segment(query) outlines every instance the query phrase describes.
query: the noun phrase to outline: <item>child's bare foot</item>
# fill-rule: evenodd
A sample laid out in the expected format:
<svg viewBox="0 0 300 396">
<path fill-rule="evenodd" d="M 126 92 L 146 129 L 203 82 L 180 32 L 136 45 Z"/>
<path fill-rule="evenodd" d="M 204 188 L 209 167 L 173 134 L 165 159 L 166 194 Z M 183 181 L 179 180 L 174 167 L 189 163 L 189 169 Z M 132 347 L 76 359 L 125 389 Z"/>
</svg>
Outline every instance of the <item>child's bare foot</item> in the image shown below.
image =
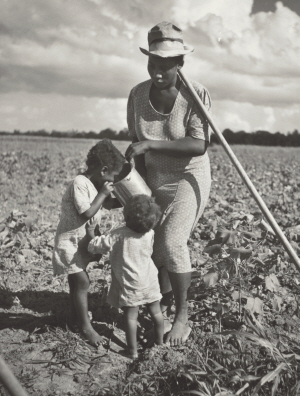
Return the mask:
<svg viewBox="0 0 300 396">
<path fill-rule="evenodd" d="M 170 345 L 171 346 L 178 346 L 183 344 L 188 338 L 190 334 L 191 330 L 190 326 L 186 323 L 179 321 L 181 320 L 176 320 L 173 325 L 172 329 L 171 330 L 168 334 L 166 338 L 165 343 Z"/>
<path fill-rule="evenodd" d="M 148 330 L 139 338 L 144 339 L 149 343 L 147 343 L 147 346 L 153 344 L 154 344 L 154 328 L 153 326 Z M 172 327 L 172 323 L 171 323 L 169 318 L 164 316 L 164 334 L 165 334 L 171 331 Z"/>
<path fill-rule="evenodd" d="M 138 358 L 138 353 L 134 351 L 131 351 L 127 349 L 120 351 L 120 354 L 125 357 L 130 358 L 128 359 L 134 360 Z"/>
<path fill-rule="evenodd" d="M 151 340 L 146 343 L 146 348 L 151 348 L 157 346 L 164 345 L 164 343 L 162 342 L 155 342 L 155 340 L 153 339 L 149 339 Z"/>
<path fill-rule="evenodd" d="M 92 345 L 96 347 L 100 346 L 102 342 L 102 339 L 100 335 L 95 331 L 91 325 L 87 325 L 89 326 L 83 326 L 81 331 L 86 340 Z"/>
</svg>

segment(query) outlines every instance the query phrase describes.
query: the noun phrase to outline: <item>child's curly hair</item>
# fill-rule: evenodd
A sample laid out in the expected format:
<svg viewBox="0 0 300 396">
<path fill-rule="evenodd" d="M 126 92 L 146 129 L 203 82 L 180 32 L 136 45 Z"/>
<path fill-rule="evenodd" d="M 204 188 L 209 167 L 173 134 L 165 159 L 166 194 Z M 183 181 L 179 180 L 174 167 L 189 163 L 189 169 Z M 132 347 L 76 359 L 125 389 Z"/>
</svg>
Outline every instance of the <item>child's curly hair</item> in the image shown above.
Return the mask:
<svg viewBox="0 0 300 396">
<path fill-rule="evenodd" d="M 159 220 L 161 215 L 161 211 L 159 206 L 155 202 L 154 198 L 148 196 L 143 194 L 138 194 L 130 197 L 124 208 L 124 215 L 127 227 L 138 233 L 145 233 L 153 229 Z"/>
<path fill-rule="evenodd" d="M 109 171 L 117 171 L 121 169 L 125 161 L 124 157 L 116 147 L 112 143 L 110 139 L 104 139 L 100 141 L 89 150 L 86 161 L 86 165 L 90 168 L 94 168 L 96 166 L 107 166 Z"/>
</svg>

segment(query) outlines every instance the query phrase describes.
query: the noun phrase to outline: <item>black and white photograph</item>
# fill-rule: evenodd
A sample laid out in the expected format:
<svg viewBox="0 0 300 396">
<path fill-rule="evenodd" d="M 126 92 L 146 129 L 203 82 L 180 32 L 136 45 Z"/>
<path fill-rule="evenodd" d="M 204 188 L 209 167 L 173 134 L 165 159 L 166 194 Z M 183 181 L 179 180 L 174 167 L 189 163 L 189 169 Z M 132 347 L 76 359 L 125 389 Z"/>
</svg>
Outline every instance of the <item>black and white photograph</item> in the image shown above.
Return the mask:
<svg viewBox="0 0 300 396">
<path fill-rule="evenodd" d="M 293 396 L 300 395 L 300 1 L 293 0 L 0 0 L 0 396 Z"/>
</svg>

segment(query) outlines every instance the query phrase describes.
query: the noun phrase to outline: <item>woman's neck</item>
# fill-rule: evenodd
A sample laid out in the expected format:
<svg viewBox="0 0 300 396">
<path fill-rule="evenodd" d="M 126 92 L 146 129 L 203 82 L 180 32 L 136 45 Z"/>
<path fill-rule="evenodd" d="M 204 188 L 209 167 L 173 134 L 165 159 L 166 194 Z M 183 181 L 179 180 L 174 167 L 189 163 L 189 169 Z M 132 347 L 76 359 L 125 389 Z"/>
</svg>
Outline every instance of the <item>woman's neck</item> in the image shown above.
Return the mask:
<svg viewBox="0 0 300 396">
<path fill-rule="evenodd" d="M 174 106 L 180 87 L 181 82 L 180 79 L 177 79 L 176 84 L 168 88 L 167 87 L 163 89 L 158 89 L 153 83 L 150 89 L 149 99 L 154 109 L 158 112 L 162 114 L 170 114 Z"/>
</svg>

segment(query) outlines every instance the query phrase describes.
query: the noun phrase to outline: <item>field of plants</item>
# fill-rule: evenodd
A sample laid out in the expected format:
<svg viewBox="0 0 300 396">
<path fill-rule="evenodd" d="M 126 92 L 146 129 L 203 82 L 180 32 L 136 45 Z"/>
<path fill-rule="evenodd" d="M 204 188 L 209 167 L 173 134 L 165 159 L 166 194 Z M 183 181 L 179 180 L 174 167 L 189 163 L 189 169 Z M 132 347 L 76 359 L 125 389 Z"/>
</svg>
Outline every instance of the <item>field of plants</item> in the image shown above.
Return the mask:
<svg viewBox="0 0 300 396">
<path fill-rule="evenodd" d="M 89 298 L 90 316 L 94 327 L 101 335 L 104 343 L 96 350 L 67 328 L 68 304 L 67 282 L 64 277 L 53 277 L 51 259 L 55 230 L 58 223 L 61 198 L 67 184 L 84 166 L 85 156 L 95 141 L 80 139 L 28 138 L 17 136 L 1 136 L 0 141 L 0 191 L 1 196 L 0 217 L 0 352 L 29 395 L 124 396 L 152 395 L 247 396 L 263 395 L 300 396 L 300 275 L 286 254 L 221 147 L 213 144 L 209 149 L 213 180 L 210 199 L 204 214 L 189 240 L 189 247 L 194 271 L 189 300 L 189 319 L 192 331 L 189 341 L 182 347 L 172 348 L 164 346 L 147 349 L 142 339 L 144 330 L 150 327 L 150 320 L 145 311 L 141 308 L 139 330 L 141 351 L 139 360 L 132 362 L 119 353 L 124 347 L 125 337 L 121 314 L 107 305 L 105 301 L 110 279 L 110 264 L 107 256 L 90 264 L 91 288 Z M 296 251 L 300 254 L 300 148 L 234 146 L 233 150 Z M 122 222 L 122 210 L 104 211 L 101 231 L 105 232 Z M 123 153 L 129 142 L 116 142 Z M 0 396 L 7 394 L 0 384 Z"/>
</svg>

